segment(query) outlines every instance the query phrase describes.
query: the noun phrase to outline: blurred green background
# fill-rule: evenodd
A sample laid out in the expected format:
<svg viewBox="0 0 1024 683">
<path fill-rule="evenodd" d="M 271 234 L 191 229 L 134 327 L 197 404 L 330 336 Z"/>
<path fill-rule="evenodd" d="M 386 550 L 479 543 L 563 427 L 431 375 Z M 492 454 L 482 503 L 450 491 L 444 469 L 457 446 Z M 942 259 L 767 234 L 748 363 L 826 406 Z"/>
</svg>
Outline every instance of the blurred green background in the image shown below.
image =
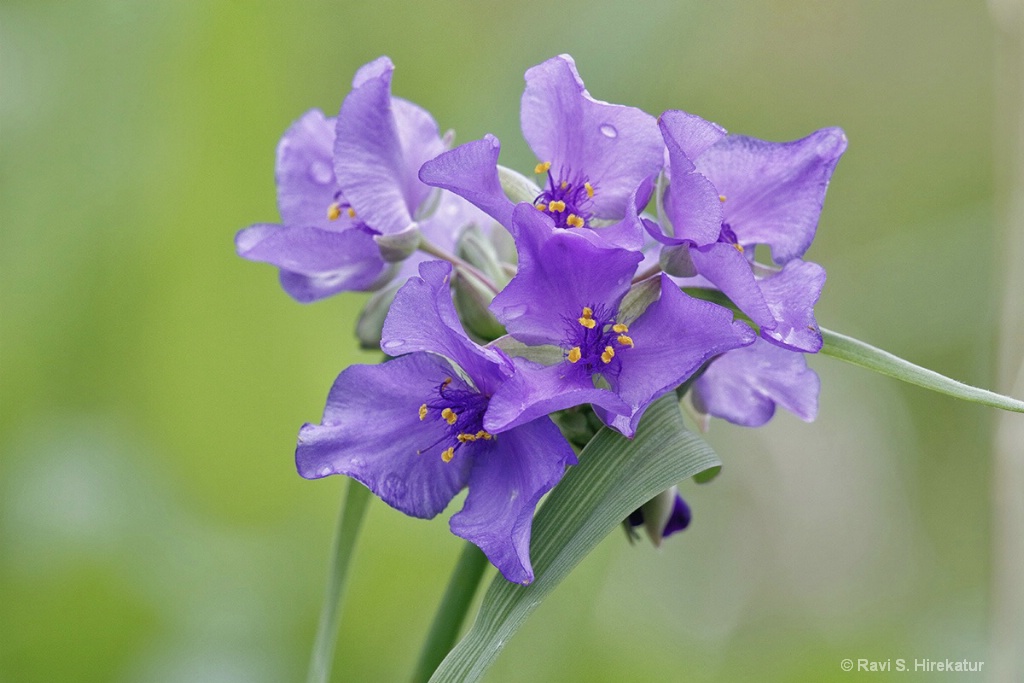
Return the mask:
<svg viewBox="0 0 1024 683">
<path fill-rule="evenodd" d="M 833 179 L 811 260 L 824 264 L 830 276 L 817 311 L 819 321 L 967 382 L 995 388 L 1004 244 L 998 226 L 998 33 L 987 6 L 977 2 L 678 2 L 401 2 L 75 1 L 5 0 L 0 7 L 0 281 L 2 285 L 0 414 L 0 681 L 267 682 L 301 680 L 314 634 L 343 480 L 303 481 L 291 460 L 298 426 L 319 419 L 329 384 L 345 365 L 378 357 L 354 351 L 353 322 L 365 297 L 352 294 L 301 307 L 279 290 L 274 269 L 235 257 L 232 236 L 249 223 L 275 221 L 274 145 L 290 123 L 311 106 L 335 113 L 358 66 L 384 53 L 396 62 L 395 93 L 422 105 L 464 142 L 491 131 L 503 140 L 503 163 L 528 170 L 534 162 L 518 133 L 523 70 L 559 52 L 570 52 L 594 97 L 647 109 L 686 108 L 737 132 L 784 141 L 832 124 L 845 128 L 851 144 Z M 612 534 L 537 612 L 499 658 L 488 681 L 812 681 L 868 678 L 839 671 L 842 657 L 990 660 L 992 446 L 995 411 L 930 394 L 825 358 L 811 359 L 823 380 L 820 417 L 810 426 L 782 413 L 765 429 L 746 430 L 717 421 L 708 436 L 726 464 L 713 484 L 682 487 L 696 514 L 693 528 L 656 551 Z M 392 681 L 406 678 L 460 547 L 444 520 L 416 521 L 374 502 L 355 563 L 334 667 L 337 681 Z"/>
</svg>

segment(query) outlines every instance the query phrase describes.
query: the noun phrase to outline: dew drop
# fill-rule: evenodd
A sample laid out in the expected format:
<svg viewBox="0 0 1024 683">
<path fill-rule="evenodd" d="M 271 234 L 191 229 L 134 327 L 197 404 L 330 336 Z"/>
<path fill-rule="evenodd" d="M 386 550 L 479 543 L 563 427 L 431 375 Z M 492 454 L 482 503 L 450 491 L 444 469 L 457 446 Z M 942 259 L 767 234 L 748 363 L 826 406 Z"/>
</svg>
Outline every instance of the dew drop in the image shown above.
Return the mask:
<svg viewBox="0 0 1024 683">
<path fill-rule="evenodd" d="M 506 318 L 511 319 L 517 319 L 523 316 L 527 312 L 528 308 L 525 304 L 511 305 L 504 309 L 503 313 Z"/>
<path fill-rule="evenodd" d="M 399 339 L 389 339 L 382 344 L 382 349 L 386 351 L 393 350 L 397 349 L 405 345 L 405 340 Z"/>
<path fill-rule="evenodd" d="M 617 129 L 613 126 L 609 124 L 603 124 L 599 126 L 599 130 L 605 137 L 610 138 L 617 138 Z"/>
<path fill-rule="evenodd" d="M 317 473 L 319 477 L 325 477 L 331 475 L 333 472 L 330 466 L 325 465 L 320 468 Z"/>
<path fill-rule="evenodd" d="M 310 166 L 309 173 L 312 180 L 317 183 L 325 185 L 331 183 L 334 179 L 333 173 L 331 167 L 327 164 L 321 161 L 314 161 Z"/>
</svg>

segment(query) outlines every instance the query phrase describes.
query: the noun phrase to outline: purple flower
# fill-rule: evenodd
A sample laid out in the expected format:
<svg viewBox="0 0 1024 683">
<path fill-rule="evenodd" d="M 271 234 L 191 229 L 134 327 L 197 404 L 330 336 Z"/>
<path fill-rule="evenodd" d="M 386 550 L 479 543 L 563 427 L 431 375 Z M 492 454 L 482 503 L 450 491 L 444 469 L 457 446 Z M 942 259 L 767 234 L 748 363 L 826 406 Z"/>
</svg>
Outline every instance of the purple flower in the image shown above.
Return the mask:
<svg viewBox="0 0 1024 683">
<path fill-rule="evenodd" d="M 416 105 L 390 95 L 393 66 L 388 58 L 382 57 L 360 68 L 336 119 L 329 119 L 316 109 L 306 114 L 286 132 L 278 147 L 276 179 L 282 224 L 257 224 L 239 232 L 236 238 L 237 253 L 247 259 L 271 263 L 281 269 L 281 285 L 295 299 L 308 303 L 341 291 L 375 289 L 386 283 L 394 273 L 387 262 L 403 260 L 417 247 L 420 211 L 427 207 L 432 189 L 419 181 L 416 174 L 423 162 L 446 149 L 432 116 Z M 434 228 L 443 232 L 450 231 L 448 226 Z"/>
<path fill-rule="evenodd" d="M 655 546 L 660 546 L 663 539 L 688 527 L 692 519 L 692 514 L 688 505 L 678 492 L 678 488 L 674 486 L 652 499 L 636 510 L 627 518 L 626 523 L 630 529 L 643 526 L 650 539 Z M 635 539 L 635 531 L 629 536 Z"/>
<path fill-rule="evenodd" d="M 593 228 L 595 224 L 626 220 L 617 230 L 603 227 L 597 231 L 617 246 L 639 249 L 642 239 L 637 214 L 649 200 L 651 184 L 642 185 L 659 172 L 663 161 L 663 144 L 654 118 L 639 109 L 595 100 L 586 90 L 570 55 L 560 55 L 528 70 L 521 108 L 522 133 L 540 161 L 535 170 L 543 179 L 541 191 L 533 200 L 536 207 L 547 214 L 557 228 Z M 508 228 L 514 204 L 504 195 L 496 168 L 501 143 L 490 134 L 483 139 L 467 143 L 425 164 L 419 175 L 424 182 L 453 191 L 471 201 Z"/>
<path fill-rule="evenodd" d="M 680 384 L 712 356 L 751 343 L 755 335 L 747 325 L 733 321 L 729 310 L 685 295 L 667 276 L 660 277 L 660 296 L 632 321 L 619 310 L 641 256 L 640 252 L 597 246 L 578 231 L 552 231 L 545 216 L 524 202 L 515 208 L 511 223 L 519 255 L 519 272 L 493 302 L 491 309 L 512 336 L 525 344 L 555 346 L 562 360 L 547 366 L 528 362 L 494 394 L 485 428 L 505 429 L 554 411 L 589 402 L 603 421 L 631 438 L 647 405 Z"/>
<path fill-rule="evenodd" d="M 839 128 L 822 129 L 803 139 L 786 143 L 773 143 L 742 136 L 730 136 L 717 125 L 681 111 L 667 111 L 658 121 L 668 150 L 670 182 L 664 198 L 665 213 L 671 223 L 671 236 L 648 224 L 650 234 L 670 251 L 686 251 L 685 257 L 696 272 L 726 294 L 745 313 L 760 326 L 763 338 L 794 350 L 813 352 L 820 350 L 821 338 L 812 311 L 826 276 L 820 266 L 799 260 L 813 239 L 829 179 L 846 146 L 846 137 Z M 766 277 L 756 277 L 753 256 L 757 244 L 769 245 L 773 260 L 785 268 Z"/>
<path fill-rule="evenodd" d="M 753 345 L 727 352 L 714 360 L 694 384 L 692 391 L 693 402 L 698 411 L 744 426 L 757 427 L 767 423 L 773 416 L 777 405 L 785 408 L 807 422 L 813 421 L 817 413 L 820 382 L 818 375 L 808 367 L 803 354 L 785 349 L 758 339 Z"/>
<path fill-rule="evenodd" d="M 478 545 L 509 581 L 528 584 L 534 578 L 529 552 L 532 517 L 540 498 L 560 480 L 566 467 L 577 462 L 572 449 L 551 420 L 544 415 L 503 431 L 486 428 L 492 395 L 516 374 L 516 366 L 501 350 L 482 348 L 468 339 L 455 312 L 450 293 L 451 266 L 438 260 L 421 264 L 419 277 L 411 278 L 398 293 L 384 327 L 382 348 L 393 355 L 406 354 L 377 366 L 353 366 L 343 371 L 332 386 L 321 425 L 305 424 L 300 431 L 296 457 L 298 472 L 307 479 L 342 473 L 363 483 L 389 505 L 411 516 L 430 518 L 438 514 L 465 485 L 470 488 L 463 509 L 451 518 L 450 527 L 455 534 Z"/>
</svg>

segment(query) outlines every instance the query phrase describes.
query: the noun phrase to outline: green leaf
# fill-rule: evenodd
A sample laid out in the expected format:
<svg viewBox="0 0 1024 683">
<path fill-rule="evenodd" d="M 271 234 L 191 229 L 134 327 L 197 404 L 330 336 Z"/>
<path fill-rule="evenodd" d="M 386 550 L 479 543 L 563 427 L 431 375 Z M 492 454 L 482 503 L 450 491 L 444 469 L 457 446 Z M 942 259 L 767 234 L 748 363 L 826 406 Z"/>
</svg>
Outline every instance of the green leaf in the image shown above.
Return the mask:
<svg viewBox="0 0 1024 683">
<path fill-rule="evenodd" d="M 524 586 L 511 583 L 497 575 L 485 595 L 477 619 L 467 634 L 449 654 L 430 680 L 435 683 L 478 681 L 504 646 L 539 604 L 597 544 L 634 510 L 675 483 L 721 463 L 708 444 L 685 428 L 674 394 L 651 404 L 640 424 L 635 439 L 631 441 L 606 427 L 602 429 L 580 455 L 580 464 L 569 471 L 541 508 L 534 520 L 531 551 L 536 577 L 532 584 Z"/>
<path fill-rule="evenodd" d="M 1024 412 L 1024 402 L 1004 395 L 967 385 L 916 365 L 894 355 L 853 338 L 821 328 L 824 343 L 821 353 L 924 388 L 957 398 L 1013 412 Z"/>
</svg>

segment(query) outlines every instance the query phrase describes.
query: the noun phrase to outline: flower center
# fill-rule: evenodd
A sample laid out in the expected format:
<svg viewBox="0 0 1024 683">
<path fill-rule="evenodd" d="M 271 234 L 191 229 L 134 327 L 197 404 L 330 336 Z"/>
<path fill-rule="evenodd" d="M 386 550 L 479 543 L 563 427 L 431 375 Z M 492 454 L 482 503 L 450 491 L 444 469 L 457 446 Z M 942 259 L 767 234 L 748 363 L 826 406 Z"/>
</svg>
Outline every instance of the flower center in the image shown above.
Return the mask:
<svg viewBox="0 0 1024 683">
<path fill-rule="evenodd" d="M 732 245 L 738 252 L 743 253 L 744 249 L 743 246 L 738 243 L 738 239 L 735 233 L 729 224 L 723 222 L 721 226 L 720 233 L 717 241 L 720 243 L 724 243 Z"/>
<path fill-rule="evenodd" d="M 495 437 L 483 428 L 483 417 L 489 402 L 489 397 L 470 389 L 460 382 L 464 388 L 453 387 L 453 379 L 449 376 L 437 388 L 437 397 L 426 402 L 419 407 L 418 415 L 421 421 L 428 419 L 441 420 L 446 423 L 444 435 L 435 443 L 423 450 L 431 449 L 437 446 L 442 446 L 441 455 L 443 462 L 450 462 L 456 453 L 464 444 L 484 440 L 490 440 Z"/>
<path fill-rule="evenodd" d="M 566 360 L 581 371 L 591 375 L 595 373 L 618 375 L 621 363 L 619 351 L 635 346 L 632 338 L 627 335 L 628 329 L 627 325 L 614 321 L 614 312 L 599 306 L 594 307 L 584 306 L 579 318 L 568 322 L 565 340 Z"/>
<path fill-rule="evenodd" d="M 586 227 L 592 215 L 589 207 L 595 192 L 594 188 L 585 176 L 576 177 L 563 169 L 557 180 L 551 171 L 551 162 L 544 162 L 536 165 L 535 172 L 547 174 L 547 186 L 533 201 L 537 209 L 549 213 L 559 228 L 579 228 Z"/>
</svg>

